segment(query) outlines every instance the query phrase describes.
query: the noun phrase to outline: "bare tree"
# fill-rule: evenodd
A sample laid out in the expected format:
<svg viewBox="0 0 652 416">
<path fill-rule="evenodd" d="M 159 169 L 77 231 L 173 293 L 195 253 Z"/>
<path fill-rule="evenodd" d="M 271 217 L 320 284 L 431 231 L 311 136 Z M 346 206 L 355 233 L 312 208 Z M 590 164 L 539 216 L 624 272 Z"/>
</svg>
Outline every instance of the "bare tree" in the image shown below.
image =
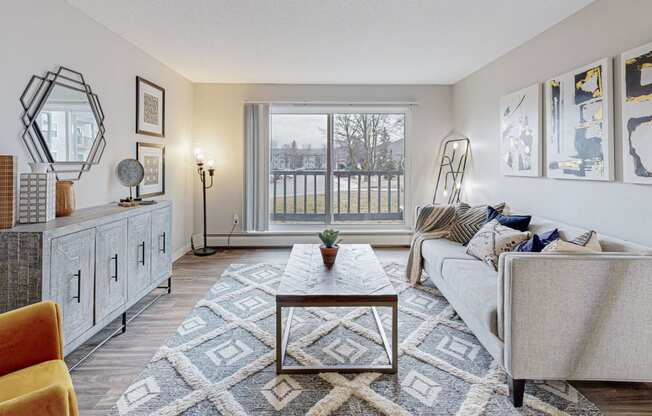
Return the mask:
<svg viewBox="0 0 652 416">
<path fill-rule="evenodd" d="M 403 137 L 404 121 L 403 117 L 398 117 L 387 114 L 361 113 L 357 114 L 336 114 L 334 137 L 336 144 L 346 150 L 346 164 L 348 169 L 356 169 L 371 170 L 386 169 L 396 165 L 390 148 L 393 138 Z"/>
<path fill-rule="evenodd" d="M 357 165 L 357 161 L 355 160 L 356 150 L 356 141 L 358 140 L 358 136 L 355 131 L 354 114 L 342 114 L 335 117 L 334 125 L 334 138 L 335 142 L 347 150 L 347 167 L 350 169 L 354 169 Z"/>
</svg>

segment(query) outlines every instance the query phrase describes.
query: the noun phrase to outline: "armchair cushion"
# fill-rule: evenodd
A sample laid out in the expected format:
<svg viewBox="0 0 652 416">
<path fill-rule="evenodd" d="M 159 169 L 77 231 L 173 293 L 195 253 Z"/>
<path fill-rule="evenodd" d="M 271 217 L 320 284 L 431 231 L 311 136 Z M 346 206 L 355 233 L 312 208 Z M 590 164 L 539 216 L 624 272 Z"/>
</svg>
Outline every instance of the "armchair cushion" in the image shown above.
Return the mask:
<svg viewBox="0 0 652 416">
<path fill-rule="evenodd" d="M 70 410 L 68 402 L 68 394 L 66 389 L 59 385 L 53 385 L 25 395 L 0 403 L 0 416 L 30 415 L 49 416 L 70 416 Z"/>
<path fill-rule="evenodd" d="M 44 394 L 40 391 L 56 385 L 55 391 L 66 391 L 65 402 L 68 408 L 68 414 L 77 415 L 77 404 L 72 382 L 65 363 L 61 360 L 51 360 L 22 369 L 0 377 L 0 409 L 7 406 L 11 406 L 13 400 L 32 402 L 31 406 L 38 406 L 43 409 L 50 407 L 55 408 L 61 407 L 58 401 L 63 399 L 60 394 Z"/>
</svg>

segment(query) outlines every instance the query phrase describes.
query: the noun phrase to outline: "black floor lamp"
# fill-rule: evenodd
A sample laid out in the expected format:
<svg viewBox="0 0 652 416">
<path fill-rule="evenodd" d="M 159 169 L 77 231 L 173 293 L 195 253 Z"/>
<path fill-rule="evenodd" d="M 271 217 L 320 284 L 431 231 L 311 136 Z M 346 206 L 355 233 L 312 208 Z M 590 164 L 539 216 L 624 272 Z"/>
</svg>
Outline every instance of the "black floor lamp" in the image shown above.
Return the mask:
<svg viewBox="0 0 652 416">
<path fill-rule="evenodd" d="M 195 154 L 197 169 L 202 184 L 203 210 L 203 247 L 199 248 L 194 248 L 194 244 L 191 235 L 191 245 L 194 255 L 199 256 L 206 256 L 216 254 L 217 248 L 209 247 L 207 243 L 207 220 L 206 197 L 206 191 L 213 186 L 213 179 L 215 170 L 214 167 L 214 162 L 210 160 L 204 164 L 204 157 L 202 152 L 200 149 L 196 149 Z M 207 170 L 210 178 L 210 184 L 207 184 L 206 172 Z"/>
</svg>

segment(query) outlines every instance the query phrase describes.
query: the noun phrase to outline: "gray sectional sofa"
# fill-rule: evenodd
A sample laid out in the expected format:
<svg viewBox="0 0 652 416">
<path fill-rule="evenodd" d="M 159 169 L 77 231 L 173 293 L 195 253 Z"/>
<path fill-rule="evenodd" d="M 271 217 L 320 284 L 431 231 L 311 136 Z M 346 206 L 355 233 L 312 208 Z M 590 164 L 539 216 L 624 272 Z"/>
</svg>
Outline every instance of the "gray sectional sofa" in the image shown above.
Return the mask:
<svg viewBox="0 0 652 416">
<path fill-rule="evenodd" d="M 515 406 L 521 407 L 526 380 L 585 380 L 652 381 L 652 249 L 599 234 L 603 254 L 577 254 L 505 253 L 500 256 L 498 272 L 466 253 L 466 247 L 446 239 L 428 240 L 421 245 L 424 268 L 433 282 L 492 356 L 502 363 L 509 376 L 510 395 Z M 557 227 L 563 239 L 570 240 L 586 230 L 542 219 L 533 218 L 529 231 L 541 233 Z"/>
</svg>

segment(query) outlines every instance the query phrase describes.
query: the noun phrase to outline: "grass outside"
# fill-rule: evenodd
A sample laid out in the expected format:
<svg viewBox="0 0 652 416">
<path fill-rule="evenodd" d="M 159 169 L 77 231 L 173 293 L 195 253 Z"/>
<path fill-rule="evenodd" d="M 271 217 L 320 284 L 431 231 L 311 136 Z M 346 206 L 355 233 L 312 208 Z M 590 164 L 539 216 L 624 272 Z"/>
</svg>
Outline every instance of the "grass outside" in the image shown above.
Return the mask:
<svg viewBox="0 0 652 416">
<path fill-rule="evenodd" d="M 339 208 L 341 213 L 394 212 L 399 212 L 399 204 L 397 198 L 397 193 L 392 191 L 391 198 L 391 210 L 388 204 L 389 196 L 387 191 L 380 192 L 380 212 L 378 208 L 378 192 L 376 191 L 371 193 L 371 199 L 369 202 L 366 190 L 361 191 L 359 202 L 357 195 L 357 190 L 351 190 L 350 206 L 346 191 L 340 194 Z M 277 197 L 275 202 L 276 208 L 276 213 L 295 213 L 299 214 L 306 213 L 315 213 L 315 198 L 313 194 L 309 194 L 306 199 L 306 195 L 297 195 L 295 211 L 294 196 L 289 194 L 285 200 L 286 208 L 284 210 L 284 197 Z M 321 193 L 316 195 L 316 214 L 325 214 L 325 194 Z M 332 198 L 332 213 L 338 213 L 338 208 L 337 193 Z M 401 199 L 403 199 L 403 192 L 401 192 Z"/>
</svg>

